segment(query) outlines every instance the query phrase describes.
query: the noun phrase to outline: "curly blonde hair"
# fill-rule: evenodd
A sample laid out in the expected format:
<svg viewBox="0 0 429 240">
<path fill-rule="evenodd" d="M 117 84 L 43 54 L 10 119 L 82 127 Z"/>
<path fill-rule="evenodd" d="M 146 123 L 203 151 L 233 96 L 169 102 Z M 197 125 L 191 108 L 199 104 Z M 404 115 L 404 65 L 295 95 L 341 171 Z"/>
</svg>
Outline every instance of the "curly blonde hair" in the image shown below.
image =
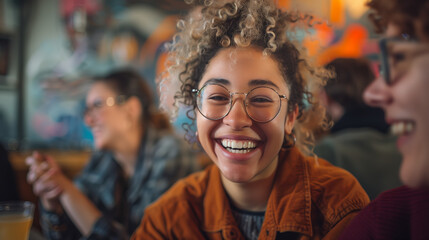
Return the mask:
<svg viewBox="0 0 429 240">
<path fill-rule="evenodd" d="M 185 107 L 192 108 L 186 113 L 192 121 L 192 127 L 195 123 L 195 98 L 192 89 L 196 89 L 208 64 L 220 49 L 232 47 L 252 47 L 260 49 L 276 61 L 291 91 L 288 111 L 292 111 L 297 105 L 299 109 L 298 121 L 293 129 L 297 139 L 296 145 L 305 153 L 310 154 L 314 141 L 312 129 L 327 125 L 324 110 L 313 96 L 312 91 L 324 84 L 329 76 L 328 72 L 321 68 L 312 67 L 308 60 L 298 46 L 296 31 L 297 27 L 301 29 L 311 27 L 312 23 L 312 16 L 282 11 L 270 0 L 234 0 L 232 1 L 206 1 L 198 8 L 189 14 L 187 18 L 179 21 L 177 25 L 179 30 L 169 47 L 169 60 L 167 64 L 168 74 L 164 74 L 160 83 L 161 97 L 161 108 L 169 88 L 177 91 L 174 96 L 175 114 L 178 108 Z M 187 140 L 192 139 L 194 132 L 188 124 L 184 124 L 184 128 L 187 133 Z M 164 110 L 170 107 L 164 105 Z"/>
</svg>

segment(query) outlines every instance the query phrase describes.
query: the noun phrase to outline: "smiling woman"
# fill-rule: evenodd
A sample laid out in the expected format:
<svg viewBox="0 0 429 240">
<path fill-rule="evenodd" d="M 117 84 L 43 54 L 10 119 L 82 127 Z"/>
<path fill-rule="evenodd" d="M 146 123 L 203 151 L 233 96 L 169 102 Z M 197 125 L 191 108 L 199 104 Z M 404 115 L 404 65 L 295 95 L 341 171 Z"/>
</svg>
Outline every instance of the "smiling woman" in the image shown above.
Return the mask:
<svg viewBox="0 0 429 240">
<path fill-rule="evenodd" d="M 80 175 L 72 182 L 64 176 L 56 162 L 51 157 L 35 153 L 26 160 L 30 170 L 27 177 L 35 193 L 41 200 L 41 222 L 45 235 L 50 239 L 127 239 L 137 226 L 146 207 L 157 198 L 177 180 L 198 169 L 197 162 L 193 159 L 189 148 L 172 132 L 167 118 L 155 109 L 149 87 L 138 74 L 130 70 L 119 70 L 104 76 L 95 78 L 86 98 L 85 121 L 93 133 L 97 151 L 93 153 L 88 164 Z"/>
<path fill-rule="evenodd" d="M 206 152 L 221 170 L 223 176 L 235 182 L 247 182 L 256 181 L 260 178 L 266 178 L 272 175 L 277 166 L 278 154 L 284 139 L 284 134 L 292 134 L 292 130 L 298 111 L 297 107 L 287 114 L 287 110 L 290 105 L 287 100 L 290 96 L 290 91 L 279 70 L 278 65 L 270 56 L 264 56 L 259 49 L 249 48 L 227 48 L 220 50 L 211 60 L 207 67 L 198 86 L 203 87 L 213 79 L 225 79 L 224 83 L 220 85 L 235 92 L 249 92 L 251 98 L 242 99 L 232 98 L 232 94 L 226 95 L 229 102 L 228 109 L 218 121 L 213 120 L 202 114 L 197 114 L 197 125 L 199 141 Z M 237 153 L 233 150 L 240 150 L 244 148 L 233 148 L 222 145 L 222 141 L 229 141 L 236 147 L 247 141 L 256 147 L 245 153 Z M 282 94 L 284 102 L 282 107 L 282 99 L 276 90 Z M 268 100 L 262 105 L 260 99 Z M 234 63 L 229 57 L 234 54 Z M 217 101 L 216 106 L 223 105 Z M 220 95 L 214 91 L 213 95 Z M 264 79 L 264 81 L 258 80 L 254 79 Z M 217 110 L 218 114 L 222 112 Z"/>
<path fill-rule="evenodd" d="M 188 114 L 196 124 L 196 138 L 214 164 L 202 172 L 194 174 L 178 183 L 146 210 L 140 226 L 134 234 L 132 239 L 271 239 L 278 238 L 335 239 L 356 213 L 368 203 L 368 197 L 354 177 L 347 172 L 331 165 L 324 160 L 310 157 L 312 134 L 307 125 L 323 124 L 323 112 L 310 92 L 311 87 L 322 84 L 325 75 L 323 70 L 311 67 L 293 39 L 288 37 L 294 35 L 293 27 L 310 25 L 308 16 L 280 11 L 271 0 L 237 0 L 233 1 L 205 1 L 206 5 L 196 8 L 186 19 L 178 23 L 180 31 L 171 45 L 169 74 L 160 82 L 162 86 L 179 86 L 179 90 L 175 95 L 176 104 L 181 107 L 185 105 L 192 108 Z"/>
<path fill-rule="evenodd" d="M 397 146 L 402 156 L 402 161 L 399 174 L 405 186 L 399 187 L 382 193 L 366 208 L 361 212 L 342 235 L 342 239 L 429 239 L 427 228 L 429 224 L 429 150 L 428 145 L 429 137 L 429 115 L 428 106 L 429 96 L 426 92 L 429 88 L 429 1 L 413 0 L 406 1 L 396 0 L 372 0 L 367 3 L 373 11 L 371 15 L 376 25 L 385 38 L 380 41 L 382 66 L 384 71 L 382 75 L 374 80 L 365 91 L 364 96 L 365 100 L 369 105 L 382 108 L 385 112 L 386 120 L 391 126 L 391 133 L 397 137 Z"/>
</svg>

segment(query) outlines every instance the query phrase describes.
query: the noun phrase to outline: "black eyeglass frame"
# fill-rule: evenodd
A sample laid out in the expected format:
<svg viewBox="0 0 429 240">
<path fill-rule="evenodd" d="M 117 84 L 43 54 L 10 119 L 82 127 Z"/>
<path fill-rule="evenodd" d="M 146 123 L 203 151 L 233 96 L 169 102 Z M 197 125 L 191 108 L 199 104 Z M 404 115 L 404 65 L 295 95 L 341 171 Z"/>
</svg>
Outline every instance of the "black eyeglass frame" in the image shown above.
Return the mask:
<svg viewBox="0 0 429 240">
<path fill-rule="evenodd" d="M 405 42 L 416 43 L 420 42 L 416 39 L 411 37 L 407 34 L 402 34 L 401 37 L 397 37 L 383 38 L 379 41 L 380 57 L 380 61 L 381 69 L 380 73 L 383 77 L 387 85 L 390 85 L 392 82 L 390 74 L 389 58 L 388 43 L 391 42 Z"/>
<path fill-rule="evenodd" d="M 254 121 L 260 123 L 267 123 L 271 121 L 277 117 L 280 112 L 282 104 L 282 99 L 286 99 L 288 101 L 290 100 L 284 95 L 279 94 L 276 90 L 268 86 L 260 86 L 253 88 L 248 92 L 247 93 L 237 92 L 233 92 L 229 91 L 226 87 L 220 84 L 212 83 L 208 83 L 203 85 L 200 89 L 192 89 L 192 92 L 195 93 L 195 106 L 201 114 L 203 116 L 207 119 L 216 121 L 222 119 L 228 115 L 232 109 L 233 105 L 233 95 L 238 94 L 242 94 L 245 96 L 243 102 L 245 111 L 248 117 Z M 247 96 L 253 91 L 261 88 L 267 88 L 275 92 L 279 97 L 279 101 L 280 103 L 276 114 L 270 119 L 266 121 L 260 121 L 256 120 L 251 116 L 250 115 L 247 110 L 247 103 L 246 105 Z M 197 99 L 202 89 L 209 85 L 215 85 L 223 88 L 228 92 L 230 96 L 229 101 L 229 108 L 227 112 L 222 116 L 218 118 L 210 118 L 204 115 L 198 106 L 198 102 Z"/>
</svg>

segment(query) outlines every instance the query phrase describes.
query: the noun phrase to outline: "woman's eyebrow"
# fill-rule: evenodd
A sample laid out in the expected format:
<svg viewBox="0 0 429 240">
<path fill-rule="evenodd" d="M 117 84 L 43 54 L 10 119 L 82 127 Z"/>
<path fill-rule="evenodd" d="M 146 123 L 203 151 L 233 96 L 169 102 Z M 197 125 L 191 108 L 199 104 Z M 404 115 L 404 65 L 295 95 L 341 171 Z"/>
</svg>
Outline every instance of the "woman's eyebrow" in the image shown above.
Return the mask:
<svg viewBox="0 0 429 240">
<path fill-rule="evenodd" d="M 220 78 L 212 78 L 208 80 L 207 80 L 205 84 L 214 84 L 229 85 L 227 86 L 231 85 L 230 81 L 226 79 Z"/>
<path fill-rule="evenodd" d="M 251 86 L 255 86 L 268 85 L 274 87 L 278 90 L 279 90 L 279 87 L 273 82 L 269 80 L 257 79 L 253 79 L 255 80 L 251 80 L 248 85 Z"/>
<path fill-rule="evenodd" d="M 257 86 L 264 86 L 268 85 L 273 87 L 279 90 L 279 87 L 273 82 L 269 80 L 259 79 L 253 79 L 247 84 L 252 87 Z M 208 80 L 207 80 L 205 84 L 216 84 L 227 85 L 227 86 L 231 85 L 231 82 L 229 80 L 221 78 L 212 78 Z"/>
</svg>

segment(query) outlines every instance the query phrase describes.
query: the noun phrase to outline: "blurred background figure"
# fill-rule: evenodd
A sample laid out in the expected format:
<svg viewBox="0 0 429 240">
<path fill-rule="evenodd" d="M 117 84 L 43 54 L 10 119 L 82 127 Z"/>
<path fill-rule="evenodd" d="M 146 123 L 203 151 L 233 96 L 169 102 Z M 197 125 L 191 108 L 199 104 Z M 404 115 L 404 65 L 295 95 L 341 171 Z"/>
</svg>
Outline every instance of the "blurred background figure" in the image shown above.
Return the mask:
<svg viewBox="0 0 429 240">
<path fill-rule="evenodd" d="M 327 112 L 334 124 L 327 135 L 321 138 L 314 151 L 318 156 L 327 160 L 334 164 L 351 172 L 359 181 L 372 200 L 381 192 L 401 185 L 397 172 L 399 168 L 401 156 L 395 146 L 396 138 L 388 134 L 388 126 L 384 119 L 384 112 L 379 108 L 369 107 L 364 103 L 362 95 L 365 89 L 375 77 L 369 63 L 366 59 L 338 58 L 327 64 L 327 69 L 332 69 L 335 74 L 334 78 L 330 79 L 320 94 L 322 101 L 326 108 Z"/>
<path fill-rule="evenodd" d="M 33 186 L 33 191 L 41 199 L 41 223 L 46 237 L 50 239 L 78 239 L 83 236 L 83 239 L 128 239 L 139 223 L 147 205 L 155 200 L 177 180 L 198 169 L 196 162 L 186 144 L 173 134 L 168 118 L 157 111 L 154 105 L 151 92 L 144 79 L 131 70 L 120 70 L 95 79 L 91 86 L 86 99 L 85 123 L 89 126 L 94 136 L 95 147 L 100 151 L 94 152 L 88 164 L 80 175 L 72 182 L 64 176 L 54 159 L 36 152 L 25 160 L 30 167 L 27 179 Z"/>
</svg>

